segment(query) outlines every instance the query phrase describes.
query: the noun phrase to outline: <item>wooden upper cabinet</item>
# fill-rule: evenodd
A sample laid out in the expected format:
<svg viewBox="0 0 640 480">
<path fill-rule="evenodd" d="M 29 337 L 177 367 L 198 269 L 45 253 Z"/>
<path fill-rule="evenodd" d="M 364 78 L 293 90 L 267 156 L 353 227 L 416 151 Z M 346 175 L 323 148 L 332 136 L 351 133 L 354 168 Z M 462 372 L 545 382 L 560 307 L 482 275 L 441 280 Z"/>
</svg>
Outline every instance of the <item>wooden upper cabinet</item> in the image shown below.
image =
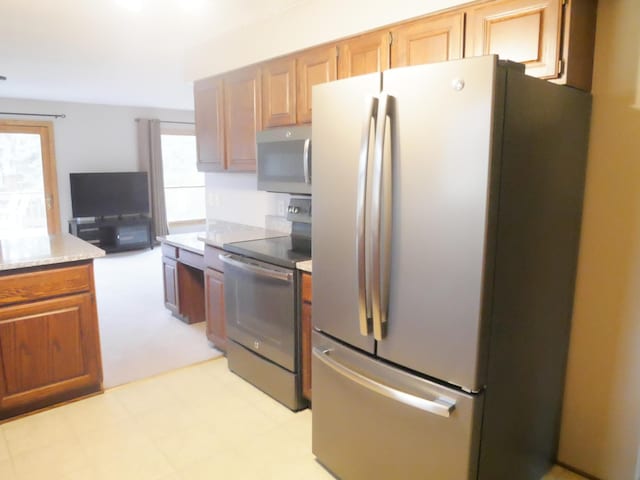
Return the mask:
<svg viewBox="0 0 640 480">
<path fill-rule="evenodd" d="M 500 58 L 526 64 L 526 74 L 546 79 L 557 78 L 560 74 L 560 43 L 562 23 L 562 0 L 508 0 L 483 4 L 468 10 L 467 14 L 466 57 L 490 54 L 498 54 Z"/>
<path fill-rule="evenodd" d="M 226 171 L 256 171 L 256 131 L 261 130 L 261 95 L 259 77 L 259 69 L 255 66 L 232 72 L 224 76 L 224 133 L 226 152 Z"/>
<path fill-rule="evenodd" d="M 199 171 L 222 171 L 225 167 L 224 134 L 223 103 L 223 81 L 219 78 L 207 78 L 194 82 L 195 121 L 197 152 L 197 166 Z"/>
<path fill-rule="evenodd" d="M 297 57 L 297 124 L 310 123 L 312 119 L 312 86 L 333 81 L 337 79 L 337 51 L 336 46 L 332 45 L 312 49 L 301 52 Z"/>
<path fill-rule="evenodd" d="M 343 41 L 338 44 L 338 78 L 341 79 L 371 73 L 383 71 L 389 68 L 389 51 L 390 37 L 387 29 L 366 34 Z"/>
<path fill-rule="evenodd" d="M 464 13 L 456 13 L 454 14 L 431 17 L 408 23 L 402 24 L 392 29 L 391 68 L 438 62 L 462 58 L 464 43 Z"/>
<path fill-rule="evenodd" d="M 262 82 L 262 107 L 263 119 L 262 124 L 264 128 L 296 124 L 296 61 L 295 57 L 287 57 L 275 60 L 264 63 L 261 70 Z"/>
</svg>

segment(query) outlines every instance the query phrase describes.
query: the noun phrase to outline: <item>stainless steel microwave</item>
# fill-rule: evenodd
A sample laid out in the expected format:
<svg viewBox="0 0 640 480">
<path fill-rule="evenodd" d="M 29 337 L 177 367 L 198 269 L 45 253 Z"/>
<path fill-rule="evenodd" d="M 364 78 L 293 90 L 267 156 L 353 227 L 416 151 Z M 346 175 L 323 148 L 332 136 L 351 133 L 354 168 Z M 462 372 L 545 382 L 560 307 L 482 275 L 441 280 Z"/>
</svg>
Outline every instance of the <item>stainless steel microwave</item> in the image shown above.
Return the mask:
<svg viewBox="0 0 640 480">
<path fill-rule="evenodd" d="M 311 194 L 311 126 L 293 126 L 289 127 L 275 128 L 257 132 L 257 186 L 258 190 L 296 194 Z"/>
</svg>

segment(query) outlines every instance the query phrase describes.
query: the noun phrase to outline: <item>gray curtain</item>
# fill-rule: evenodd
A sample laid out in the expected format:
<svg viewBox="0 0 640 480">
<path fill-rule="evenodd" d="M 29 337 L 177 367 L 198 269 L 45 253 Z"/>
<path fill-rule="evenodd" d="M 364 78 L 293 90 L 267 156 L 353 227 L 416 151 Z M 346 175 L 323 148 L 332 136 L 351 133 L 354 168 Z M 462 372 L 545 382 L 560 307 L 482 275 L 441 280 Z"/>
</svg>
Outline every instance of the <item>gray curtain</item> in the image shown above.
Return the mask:
<svg viewBox="0 0 640 480">
<path fill-rule="evenodd" d="M 140 171 L 148 172 L 153 238 L 169 234 L 167 222 L 164 188 L 161 143 L 160 121 L 156 119 L 137 119 L 138 151 L 138 166 Z"/>
</svg>

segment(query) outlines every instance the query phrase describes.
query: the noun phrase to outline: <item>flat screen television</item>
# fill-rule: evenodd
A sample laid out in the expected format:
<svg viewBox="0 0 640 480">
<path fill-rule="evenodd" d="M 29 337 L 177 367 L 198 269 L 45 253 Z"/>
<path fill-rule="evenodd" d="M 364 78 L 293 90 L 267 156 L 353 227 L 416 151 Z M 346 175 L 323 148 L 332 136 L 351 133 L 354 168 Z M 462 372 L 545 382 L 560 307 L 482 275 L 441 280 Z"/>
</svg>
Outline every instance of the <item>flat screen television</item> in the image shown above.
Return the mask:
<svg viewBox="0 0 640 480">
<path fill-rule="evenodd" d="M 70 173 L 70 180 L 72 207 L 72 214 L 74 218 L 85 217 L 98 217 L 137 214 L 149 214 L 149 206 L 148 181 L 146 172 L 101 172 L 99 173 Z"/>
</svg>

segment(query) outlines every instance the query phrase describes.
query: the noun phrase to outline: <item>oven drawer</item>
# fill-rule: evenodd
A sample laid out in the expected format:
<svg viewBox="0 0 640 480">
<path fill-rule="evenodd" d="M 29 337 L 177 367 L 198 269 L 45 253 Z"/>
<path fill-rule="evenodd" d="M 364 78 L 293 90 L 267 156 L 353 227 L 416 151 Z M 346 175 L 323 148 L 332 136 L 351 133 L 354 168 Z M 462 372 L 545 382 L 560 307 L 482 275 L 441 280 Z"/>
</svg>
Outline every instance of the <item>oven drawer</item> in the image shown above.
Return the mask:
<svg viewBox="0 0 640 480">
<path fill-rule="evenodd" d="M 294 270 L 281 267 L 236 255 L 223 254 L 219 257 L 224 263 L 224 282 L 225 312 L 228 338 L 292 372 L 296 371 L 295 279 Z"/>
</svg>

